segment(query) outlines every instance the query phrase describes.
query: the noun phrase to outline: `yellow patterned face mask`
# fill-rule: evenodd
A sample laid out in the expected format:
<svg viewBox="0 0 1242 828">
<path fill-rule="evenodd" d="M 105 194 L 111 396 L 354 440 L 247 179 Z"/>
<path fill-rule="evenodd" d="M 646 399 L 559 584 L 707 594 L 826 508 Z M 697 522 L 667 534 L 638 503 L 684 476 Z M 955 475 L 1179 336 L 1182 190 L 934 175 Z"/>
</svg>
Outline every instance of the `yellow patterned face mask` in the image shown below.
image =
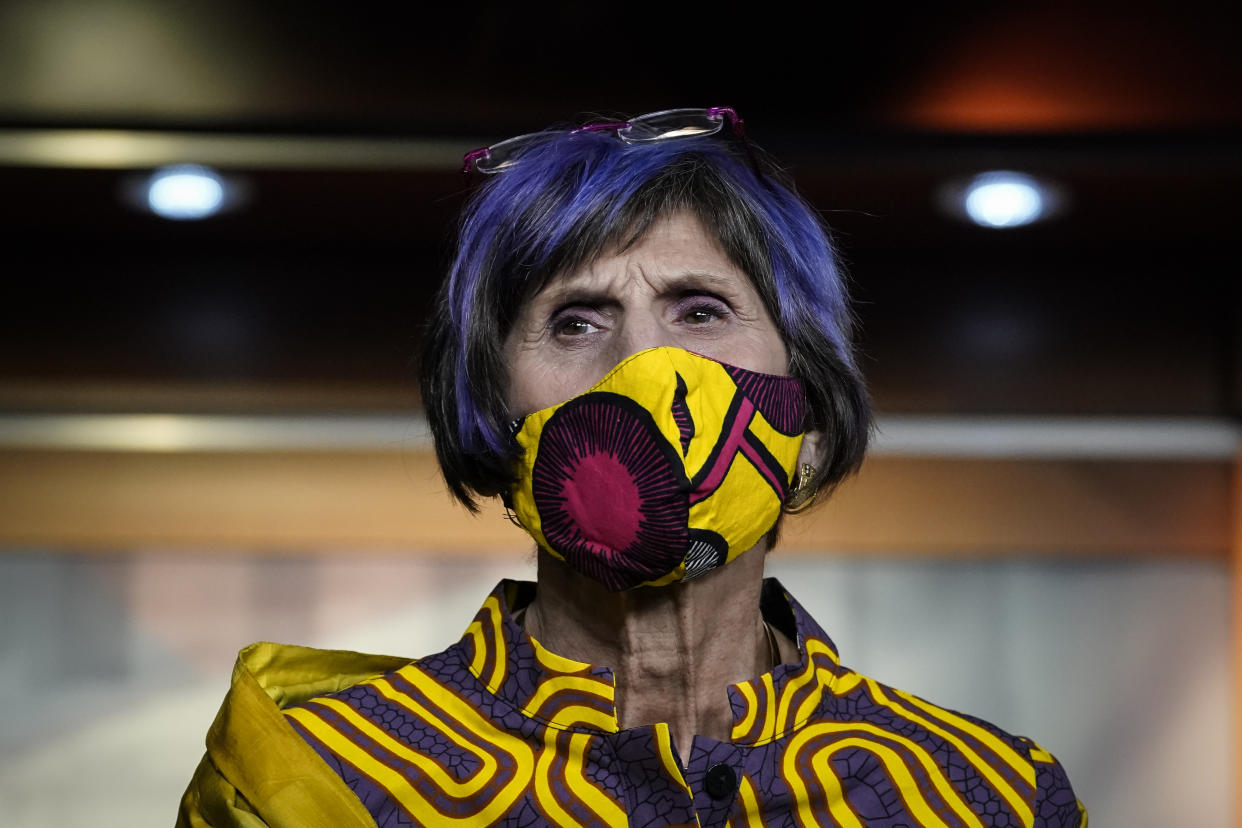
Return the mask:
<svg viewBox="0 0 1242 828">
<path fill-rule="evenodd" d="M 656 586 L 694 577 L 730 561 L 756 544 L 775 524 L 788 491 L 802 441 L 805 399 L 799 379 L 745 371 L 675 347 L 658 347 L 630 355 L 588 392 L 514 422 L 516 438 L 523 451 L 510 499 L 518 520 L 544 550 L 615 591 L 643 585 Z"/>
</svg>

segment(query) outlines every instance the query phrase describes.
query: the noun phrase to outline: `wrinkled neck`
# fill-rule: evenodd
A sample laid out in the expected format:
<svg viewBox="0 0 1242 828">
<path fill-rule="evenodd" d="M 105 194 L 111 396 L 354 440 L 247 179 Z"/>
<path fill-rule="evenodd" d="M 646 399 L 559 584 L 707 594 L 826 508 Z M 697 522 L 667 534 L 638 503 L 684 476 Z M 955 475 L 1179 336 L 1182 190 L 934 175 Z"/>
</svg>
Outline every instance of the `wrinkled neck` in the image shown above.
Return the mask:
<svg viewBox="0 0 1242 828">
<path fill-rule="evenodd" d="M 538 564 L 538 592 L 523 618 L 528 632 L 550 650 L 577 661 L 609 667 L 614 671 L 618 722 L 622 728 L 668 722 L 680 751 L 688 752 L 693 735 L 700 734 L 727 742 L 733 723 L 726 687 L 758 676 L 773 667 L 772 644 L 761 617 L 760 604 L 765 549 L 762 543 L 728 564 L 693 580 L 660 587 L 645 587 L 614 593 L 540 549 Z M 786 640 L 781 647 L 782 660 L 795 646 Z"/>
</svg>

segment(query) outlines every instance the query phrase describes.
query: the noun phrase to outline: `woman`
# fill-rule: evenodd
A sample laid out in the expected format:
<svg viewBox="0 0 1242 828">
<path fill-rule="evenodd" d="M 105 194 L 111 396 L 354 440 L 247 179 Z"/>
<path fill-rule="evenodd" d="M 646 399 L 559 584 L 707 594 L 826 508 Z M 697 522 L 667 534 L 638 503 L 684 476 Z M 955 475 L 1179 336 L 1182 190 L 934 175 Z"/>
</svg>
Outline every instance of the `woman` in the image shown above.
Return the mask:
<svg viewBox="0 0 1242 828">
<path fill-rule="evenodd" d="M 492 593 L 458 645 L 419 661 L 261 645 L 243 651 L 230 695 L 208 738 L 208 753 L 183 801 L 180 825 L 306 825 L 1081 825 L 1087 820 L 1059 764 L 1034 743 L 879 684 L 843 667 L 829 638 L 762 566 L 784 511 L 803 508 L 858 468 L 871 426 L 866 393 L 851 353 L 849 309 L 830 245 L 813 212 L 744 136 L 732 109 L 668 111 L 622 122 L 524 136 L 466 155 L 466 167 L 488 174 L 462 221 L 457 256 L 433 317 L 424 364 L 423 394 L 445 480 L 455 497 L 472 509 L 478 497 L 500 496 L 538 545 L 538 584 L 504 582 Z"/>
</svg>

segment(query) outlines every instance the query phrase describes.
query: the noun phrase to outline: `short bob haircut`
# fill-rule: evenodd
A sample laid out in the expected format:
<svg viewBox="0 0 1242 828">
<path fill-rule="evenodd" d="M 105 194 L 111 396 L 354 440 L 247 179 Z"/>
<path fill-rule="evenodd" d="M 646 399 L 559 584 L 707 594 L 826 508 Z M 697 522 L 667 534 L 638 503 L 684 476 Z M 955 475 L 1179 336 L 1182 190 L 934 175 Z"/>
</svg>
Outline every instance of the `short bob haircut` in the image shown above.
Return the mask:
<svg viewBox="0 0 1242 828">
<path fill-rule="evenodd" d="M 659 218 L 683 209 L 697 216 L 734 263 L 751 278 L 790 354 L 789 373 L 804 380 L 808 401 L 808 429 L 822 432 L 822 449 L 813 483 L 821 497 L 860 466 L 872 428 L 869 400 L 851 348 L 852 316 L 838 260 L 818 216 L 771 161 L 741 139 L 719 135 L 628 144 L 610 133 L 549 131 L 504 171 L 487 177 L 470 199 L 461 219 L 455 256 L 435 306 L 424 343 L 421 377 L 422 395 L 442 472 L 452 495 L 474 511 L 477 496 L 508 496 L 519 450 L 510 430 L 515 413 L 507 409 L 508 374 L 503 346 L 522 304 L 541 290 L 553 276 L 583 267 L 603 255 L 627 249 Z"/>
</svg>

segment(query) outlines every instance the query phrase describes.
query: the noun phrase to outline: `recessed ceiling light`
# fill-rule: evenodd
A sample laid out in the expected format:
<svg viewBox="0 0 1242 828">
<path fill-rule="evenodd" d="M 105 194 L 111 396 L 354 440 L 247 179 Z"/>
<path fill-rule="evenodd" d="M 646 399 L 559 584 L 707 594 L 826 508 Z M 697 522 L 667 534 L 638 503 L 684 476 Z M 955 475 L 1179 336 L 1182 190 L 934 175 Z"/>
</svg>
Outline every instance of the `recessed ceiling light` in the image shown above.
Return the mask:
<svg viewBox="0 0 1242 828">
<path fill-rule="evenodd" d="M 146 205 L 153 212 L 165 218 L 176 220 L 193 220 L 207 218 L 220 212 L 227 205 L 229 194 L 228 188 L 223 178 L 213 170 L 203 166 L 186 164 L 161 168 L 151 175 L 146 187 Z"/>
<path fill-rule="evenodd" d="M 949 211 L 982 227 L 994 229 L 1006 229 L 1024 226 L 1045 219 L 1056 212 L 1062 201 L 1059 189 L 1030 175 L 1019 172 L 998 170 L 979 174 L 965 181 L 954 182 L 941 192 L 941 204 Z"/>
</svg>

